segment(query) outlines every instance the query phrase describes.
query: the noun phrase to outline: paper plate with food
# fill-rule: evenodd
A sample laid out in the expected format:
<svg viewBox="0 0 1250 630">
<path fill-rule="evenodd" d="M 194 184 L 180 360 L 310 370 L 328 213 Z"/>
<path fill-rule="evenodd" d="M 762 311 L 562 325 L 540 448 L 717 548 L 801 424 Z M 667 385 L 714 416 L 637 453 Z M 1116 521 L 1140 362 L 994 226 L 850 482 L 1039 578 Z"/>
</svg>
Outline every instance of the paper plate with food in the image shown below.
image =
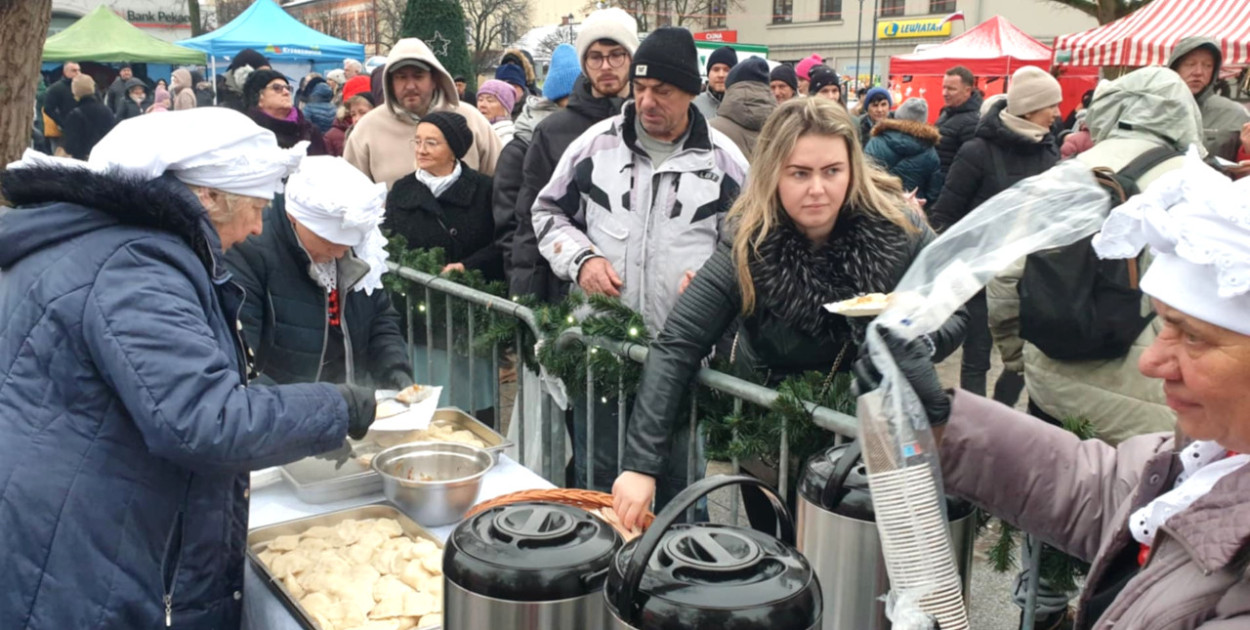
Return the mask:
<svg viewBox="0 0 1250 630">
<path fill-rule="evenodd" d="M 874 317 L 881 314 L 891 303 L 892 296 L 884 293 L 870 293 L 852 298 L 823 305 L 826 309 L 833 313 L 849 317 Z"/>
<path fill-rule="evenodd" d="M 428 385 L 413 385 L 402 390 L 377 390 L 376 395 L 377 404 L 374 423 L 370 427 L 370 431 L 403 431 L 422 430 L 428 427 L 437 410 L 442 388 Z"/>
</svg>

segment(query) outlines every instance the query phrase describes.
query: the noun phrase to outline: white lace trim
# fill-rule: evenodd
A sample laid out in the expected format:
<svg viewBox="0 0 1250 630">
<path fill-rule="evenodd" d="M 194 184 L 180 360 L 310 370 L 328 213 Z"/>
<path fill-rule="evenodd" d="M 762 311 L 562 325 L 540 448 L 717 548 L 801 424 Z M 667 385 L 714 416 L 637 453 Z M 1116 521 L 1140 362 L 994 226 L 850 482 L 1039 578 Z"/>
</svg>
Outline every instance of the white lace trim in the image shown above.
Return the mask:
<svg viewBox="0 0 1250 630">
<path fill-rule="evenodd" d="M 1180 455 L 1183 471 L 1178 477 L 1172 490 L 1158 497 L 1132 514 L 1129 520 L 1131 536 L 1140 543 L 1151 547 L 1158 529 L 1171 517 L 1186 510 L 1196 501 L 1210 492 L 1219 480 L 1250 462 L 1250 455 L 1228 456 L 1225 448 L 1212 441 L 1197 441 L 1185 448 Z"/>
</svg>

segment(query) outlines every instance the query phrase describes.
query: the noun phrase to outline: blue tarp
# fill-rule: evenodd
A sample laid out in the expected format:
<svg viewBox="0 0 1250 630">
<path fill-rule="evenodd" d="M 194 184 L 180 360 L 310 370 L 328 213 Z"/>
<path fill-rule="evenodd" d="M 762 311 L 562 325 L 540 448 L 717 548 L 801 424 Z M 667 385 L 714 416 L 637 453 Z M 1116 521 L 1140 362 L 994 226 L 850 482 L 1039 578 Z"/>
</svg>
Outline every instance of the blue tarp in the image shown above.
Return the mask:
<svg viewBox="0 0 1250 630">
<path fill-rule="evenodd" d="M 317 68 L 340 67 L 344 58 L 364 59 L 364 46 L 324 34 L 301 23 L 282 9 L 272 0 L 256 0 L 250 7 L 229 23 L 209 33 L 175 43 L 182 46 L 205 52 L 219 65 L 226 63 L 243 49 L 251 48 L 263 54 L 278 66 L 281 62 L 310 63 Z"/>
</svg>

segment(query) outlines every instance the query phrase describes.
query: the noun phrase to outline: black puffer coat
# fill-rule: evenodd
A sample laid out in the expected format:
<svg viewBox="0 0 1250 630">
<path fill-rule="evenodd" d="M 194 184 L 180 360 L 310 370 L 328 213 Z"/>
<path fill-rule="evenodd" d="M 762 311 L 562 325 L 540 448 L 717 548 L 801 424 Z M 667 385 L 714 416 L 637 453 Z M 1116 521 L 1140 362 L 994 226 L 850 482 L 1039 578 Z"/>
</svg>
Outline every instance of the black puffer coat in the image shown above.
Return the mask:
<svg viewBox="0 0 1250 630">
<path fill-rule="evenodd" d="M 983 101 L 983 94 L 975 88 L 970 98 L 960 106 L 943 108 L 936 123 L 941 135 L 937 150 L 941 163 L 942 174 L 948 173 L 961 146 L 975 137 L 976 130 L 980 119 L 980 111 Z"/>
<path fill-rule="evenodd" d="M 93 95 L 86 95 L 79 100 L 76 108 L 69 112 L 62 130 L 64 149 L 73 157 L 80 160 L 87 160 L 93 147 L 111 130 L 115 123 L 113 112 Z"/>
<path fill-rule="evenodd" d="M 999 116 L 1006 106 L 1006 101 L 1002 101 L 990 109 L 977 129 L 977 136 L 961 148 L 946 177 L 942 192 L 929 214 L 931 225 L 939 232 L 949 228 L 988 199 L 1023 179 L 1042 173 L 1058 162 L 1060 155 L 1053 135 L 1048 133 L 1041 141 L 1034 141 L 1007 128 Z"/>
<path fill-rule="evenodd" d="M 827 244 L 813 251 L 809 243 L 787 219 L 766 238 L 751 271 L 757 294 L 755 312 L 741 318 L 734 369 L 742 376 L 773 386 L 790 376 L 810 371 L 829 372 L 845 349 L 838 371 L 850 371 L 863 334 L 863 322 L 830 313 L 821 305 L 866 293 L 891 291 L 923 248 L 936 237 L 918 217 L 913 219 L 920 229 L 912 234 L 876 215 L 844 209 Z M 737 272 L 729 244 L 723 243 L 697 274 L 677 302 L 664 327 L 650 347 L 627 436 L 622 468 L 652 475 L 660 474 L 668 457 L 671 431 L 678 419 L 681 403 L 702 360 L 740 314 L 742 303 Z M 962 343 L 968 315 L 962 308 L 931 338 L 936 347 L 935 361 L 940 361 Z"/>
<path fill-rule="evenodd" d="M 513 239 L 511 261 L 510 296 L 532 295 L 545 302 L 558 302 L 567 293 L 569 285 L 555 276 L 546 260 L 539 251 L 537 238 L 532 226 L 532 207 L 539 193 L 549 182 L 560 158 L 571 143 L 594 124 L 619 113 L 624 100 L 617 98 L 597 98 L 593 96 L 590 82 L 583 76 L 577 79 L 566 108 L 549 116 L 538 125 L 524 160 L 523 183 L 516 202 L 517 229 Z"/>
<path fill-rule="evenodd" d="M 494 240 L 494 222 L 492 210 L 492 179 L 470 168 L 461 162 L 461 176 L 439 197 L 434 197 L 429 188 L 417 179 L 414 172 L 395 182 L 387 197 L 384 228 L 405 238 L 410 249 L 443 248 L 447 263 L 463 263 L 467 269 L 478 269 L 487 280 L 503 280 L 503 257 Z"/>
<path fill-rule="evenodd" d="M 341 326 L 330 325 L 327 292 L 309 273 L 310 259 L 298 239 L 285 210 L 284 198 L 279 194 L 265 214 L 263 233 L 229 249 L 225 262 L 247 294 L 240 315 L 245 338 L 255 354 L 255 367 L 262 383 L 347 382 L 349 369 L 352 383 L 387 388 L 401 384 L 390 379 L 396 370 L 412 374 L 406 346 L 400 331 L 400 319 L 385 289 L 376 289 L 371 292 L 341 288 Z M 339 287 L 355 286 L 368 267 L 350 253 L 338 262 Z"/>
</svg>

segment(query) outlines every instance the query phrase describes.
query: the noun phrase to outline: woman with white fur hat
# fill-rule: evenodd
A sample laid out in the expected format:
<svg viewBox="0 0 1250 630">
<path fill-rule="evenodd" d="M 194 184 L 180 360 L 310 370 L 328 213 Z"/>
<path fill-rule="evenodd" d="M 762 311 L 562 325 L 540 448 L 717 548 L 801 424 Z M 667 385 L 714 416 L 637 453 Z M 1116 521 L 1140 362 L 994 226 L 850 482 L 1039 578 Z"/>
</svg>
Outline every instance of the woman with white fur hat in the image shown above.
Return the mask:
<svg viewBox="0 0 1250 630">
<path fill-rule="evenodd" d="M 303 156 L 304 145 L 280 150 L 273 135 L 239 113 L 225 108 L 199 108 L 125 120 L 97 144 L 88 163 L 28 155 L 0 175 L 3 196 L 16 206 L 0 210 L 0 416 L 0 545 L 7 557 L 0 576 L 0 628 L 237 628 L 240 624 L 248 514 L 248 472 L 338 448 L 347 435 L 363 436 L 374 416 L 373 391 L 324 383 L 266 387 L 249 383 L 249 363 L 236 318 L 244 298 L 222 261 L 222 251 L 261 231 L 261 212 Z"/>
<path fill-rule="evenodd" d="M 1250 410 L 1250 210 L 1250 184 L 1233 182 L 1203 164 L 1194 148 L 1182 169 L 1163 175 L 1145 191 L 1113 210 L 1093 244 L 1102 258 L 1133 258 L 1148 246 L 1154 258 L 1140 283 L 1163 323 L 1162 331 L 1138 362 L 1142 374 L 1159 380 L 1178 422 L 1176 433 L 1158 433 L 1129 438 L 1114 448 L 1097 439 L 1083 441 L 1067 431 L 962 390 L 951 394 L 942 388 L 924 346 L 889 338 L 891 354 L 923 404 L 931 426 L 939 427 L 942 474 L 948 492 L 967 499 L 1038 538 L 1092 564 L 1080 600 L 1075 627 L 1094 630 L 1172 628 L 1230 630 L 1250 625 L 1250 583 L 1246 563 L 1250 550 Z M 876 368 L 865 358 L 856 366 L 862 392 L 874 387 Z"/>
</svg>

